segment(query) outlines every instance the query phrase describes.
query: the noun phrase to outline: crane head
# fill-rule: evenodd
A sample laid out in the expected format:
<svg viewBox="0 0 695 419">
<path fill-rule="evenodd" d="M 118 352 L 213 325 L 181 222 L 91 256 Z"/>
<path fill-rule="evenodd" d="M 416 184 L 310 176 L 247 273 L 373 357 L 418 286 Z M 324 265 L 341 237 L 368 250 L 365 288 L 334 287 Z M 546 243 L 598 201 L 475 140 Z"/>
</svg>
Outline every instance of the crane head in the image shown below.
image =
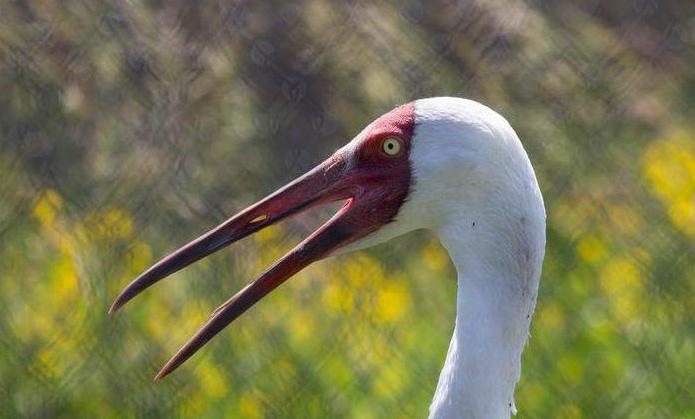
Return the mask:
<svg viewBox="0 0 695 419">
<path fill-rule="evenodd" d="M 344 201 L 342 208 L 331 218 L 253 281 L 217 309 L 196 333 L 162 369 L 156 376 L 157 380 L 172 372 L 225 327 L 283 282 L 310 264 L 326 257 L 339 249 L 357 245 L 360 240 L 375 233 L 382 227 L 394 221 L 411 188 L 412 174 L 409 156 L 414 128 L 414 105 L 410 103 L 399 107 L 375 120 L 349 143 L 307 173 L 242 211 L 207 233 L 185 245 L 162 259 L 132 281 L 115 300 L 109 311 L 114 312 L 149 286 L 200 259 L 283 219 L 319 205 Z"/>
<path fill-rule="evenodd" d="M 219 332 L 279 285 L 310 264 L 332 254 L 370 246 L 415 229 L 424 228 L 459 236 L 465 234 L 470 236 L 466 244 L 479 250 L 464 249 L 466 254 L 480 256 L 468 260 L 470 266 L 476 263 L 495 265 L 498 253 L 522 254 L 530 221 L 537 223 L 537 242 L 544 241 L 544 212 L 542 199 L 530 162 L 518 138 L 505 119 L 489 108 L 476 102 L 458 98 L 440 97 L 418 100 L 396 108 L 376 119 L 346 145 L 307 173 L 232 217 L 217 227 L 165 257 L 132 281 L 115 300 L 109 312 L 114 312 L 149 286 L 194 262 L 266 227 L 313 207 L 336 202 L 345 202 L 336 214 L 259 276 L 218 308 L 196 333 L 163 368 L 155 378 L 161 378 L 173 371 Z M 455 227 L 460 225 L 476 227 L 465 231 Z"/>
</svg>

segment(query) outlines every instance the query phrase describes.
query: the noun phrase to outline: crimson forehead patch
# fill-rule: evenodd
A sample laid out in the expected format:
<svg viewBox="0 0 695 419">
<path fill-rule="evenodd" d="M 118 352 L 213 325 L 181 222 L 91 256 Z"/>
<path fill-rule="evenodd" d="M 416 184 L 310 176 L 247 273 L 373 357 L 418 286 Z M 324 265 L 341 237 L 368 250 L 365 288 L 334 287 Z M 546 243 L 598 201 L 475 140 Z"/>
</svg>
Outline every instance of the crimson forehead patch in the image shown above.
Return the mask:
<svg viewBox="0 0 695 419">
<path fill-rule="evenodd" d="M 415 106 L 414 102 L 409 102 L 394 109 L 374 120 L 364 131 L 368 139 L 375 138 L 382 138 L 388 136 L 397 136 L 409 142 L 414 132 L 415 120 Z"/>
</svg>

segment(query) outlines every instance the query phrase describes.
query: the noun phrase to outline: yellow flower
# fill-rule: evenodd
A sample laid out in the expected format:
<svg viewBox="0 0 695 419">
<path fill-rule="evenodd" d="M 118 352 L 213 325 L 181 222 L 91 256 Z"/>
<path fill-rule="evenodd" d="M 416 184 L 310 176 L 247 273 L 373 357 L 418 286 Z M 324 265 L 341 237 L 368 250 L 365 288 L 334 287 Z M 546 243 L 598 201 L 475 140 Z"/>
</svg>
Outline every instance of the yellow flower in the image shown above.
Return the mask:
<svg viewBox="0 0 695 419">
<path fill-rule="evenodd" d="M 49 189 L 43 193 L 33 208 L 33 214 L 41 223 L 45 227 L 51 227 L 56 217 L 56 212 L 62 208 L 62 199 L 56 191 Z"/>
<path fill-rule="evenodd" d="M 376 315 L 379 320 L 383 322 L 390 323 L 396 322 L 402 318 L 410 303 L 410 297 L 409 292 L 403 280 L 394 278 L 385 282 L 380 288 L 377 295 L 378 307 Z"/>
<path fill-rule="evenodd" d="M 642 279 L 638 268 L 632 260 L 624 257 L 616 257 L 607 264 L 600 272 L 599 279 L 601 286 L 611 301 L 615 315 L 620 320 L 625 324 L 630 320 L 638 317 L 639 313 L 639 306 L 643 297 L 643 288 Z"/>
<path fill-rule="evenodd" d="M 227 394 L 228 390 L 227 384 L 224 377 L 217 367 L 213 365 L 208 361 L 203 362 L 195 368 L 195 374 L 200 382 L 203 393 L 208 397 L 215 399 L 219 398 Z"/>
<path fill-rule="evenodd" d="M 244 418 L 253 419 L 262 417 L 263 413 L 262 405 L 255 394 L 251 393 L 244 393 L 239 400 L 239 416 Z"/>
<path fill-rule="evenodd" d="M 695 134 L 681 130 L 672 133 L 662 140 L 656 141 L 649 146 L 643 156 L 643 172 L 654 192 L 666 207 L 670 219 L 675 226 L 688 235 L 695 236 L 695 142 L 693 138 Z"/>
<path fill-rule="evenodd" d="M 594 235 L 586 235 L 580 239 L 577 248 L 579 255 L 582 259 L 590 263 L 596 263 L 605 257 L 606 251 L 606 247 L 603 241 Z"/>
</svg>

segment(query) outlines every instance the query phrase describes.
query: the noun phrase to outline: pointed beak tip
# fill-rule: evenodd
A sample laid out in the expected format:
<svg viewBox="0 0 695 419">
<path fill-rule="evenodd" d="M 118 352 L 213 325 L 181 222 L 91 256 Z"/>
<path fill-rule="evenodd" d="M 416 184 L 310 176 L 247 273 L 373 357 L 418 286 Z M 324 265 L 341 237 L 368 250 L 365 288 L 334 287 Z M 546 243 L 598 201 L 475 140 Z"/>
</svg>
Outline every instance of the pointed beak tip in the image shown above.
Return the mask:
<svg viewBox="0 0 695 419">
<path fill-rule="evenodd" d="M 352 203 L 351 189 L 338 183 L 342 181 L 345 164 L 336 164 L 334 159 L 330 159 L 321 165 L 262 200 L 237 214 L 207 233 L 192 241 L 162 259 L 136 278 L 117 296 L 107 313 L 112 315 L 141 292 L 158 281 L 203 258 L 267 226 L 312 207 L 344 199 Z M 171 373 L 218 333 L 262 298 L 296 273 L 315 261 L 324 258 L 334 250 L 353 239 L 366 230 L 356 230 L 355 221 L 347 217 L 350 204 L 340 210 L 328 221 L 215 311 L 212 316 L 177 354 L 154 376 L 154 382 L 158 382 Z"/>
<path fill-rule="evenodd" d="M 114 300 L 108 312 L 110 315 L 113 314 L 120 309 L 136 296 L 139 292 L 139 290 L 133 292 L 134 289 L 131 284 L 122 291 Z"/>
<path fill-rule="evenodd" d="M 128 300 L 123 300 L 123 294 L 120 294 L 114 301 L 110 307 L 107 314 L 111 315 L 115 314 L 125 303 Z"/>
<path fill-rule="evenodd" d="M 162 382 L 160 381 L 172 372 L 173 371 L 168 368 L 168 364 L 160 370 L 154 378 L 153 382 L 157 383 Z"/>
</svg>

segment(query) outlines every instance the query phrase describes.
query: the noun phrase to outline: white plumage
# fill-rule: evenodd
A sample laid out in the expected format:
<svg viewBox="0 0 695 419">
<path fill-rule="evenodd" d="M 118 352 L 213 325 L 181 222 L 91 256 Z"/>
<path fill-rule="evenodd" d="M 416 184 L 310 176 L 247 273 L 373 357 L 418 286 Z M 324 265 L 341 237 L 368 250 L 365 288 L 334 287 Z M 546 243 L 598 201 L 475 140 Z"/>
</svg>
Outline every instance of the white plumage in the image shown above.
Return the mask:
<svg viewBox="0 0 695 419">
<path fill-rule="evenodd" d="M 430 409 L 430 418 L 504 418 L 515 412 L 513 392 L 520 375 L 521 356 L 528 334 L 538 288 L 545 245 L 545 213 L 542 198 L 532 166 L 517 135 L 504 118 L 487 107 L 476 102 L 458 98 L 439 97 L 415 101 L 415 133 L 410 157 L 414 172 L 414 185 L 411 195 L 400 210 L 395 222 L 383 227 L 358 246 L 370 245 L 415 229 L 428 229 L 437 235 L 453 261 L 458 272 L 457 313 L 454 332 Z"/>
<path fill-rule="evenodd" d="M 162 259 L 132 281 L 115 300 L 109 312 L 114 312 L 149 286 L 192 263 L 288 216 L 322 203 L 345 201 L 343 207 L 328 221 L 215 311 L 199 330 L 160 371 L 155 379 L 160 379 L 172 372 L 217 334 L 266 295 L 309 264 L 340 251 L 367 247 L 416 229 L 427 229 L 437 234 L 458 270 L 457 311 L 455 329 L 430 410 L 430 418 L 508 418 L 514 410 L 513 392 L 520 375 L 520 362 L 535 304 L 545 246 L 545 216 L 542 198 L 531 164 L 517 136 L 505 119 L 485 106 L 469 100 L 441 97 L 420 100 L 401 106 L 378 118 L 349 143 L 306 174 L 227 220 L 219 226 Z"/>
</svg>

